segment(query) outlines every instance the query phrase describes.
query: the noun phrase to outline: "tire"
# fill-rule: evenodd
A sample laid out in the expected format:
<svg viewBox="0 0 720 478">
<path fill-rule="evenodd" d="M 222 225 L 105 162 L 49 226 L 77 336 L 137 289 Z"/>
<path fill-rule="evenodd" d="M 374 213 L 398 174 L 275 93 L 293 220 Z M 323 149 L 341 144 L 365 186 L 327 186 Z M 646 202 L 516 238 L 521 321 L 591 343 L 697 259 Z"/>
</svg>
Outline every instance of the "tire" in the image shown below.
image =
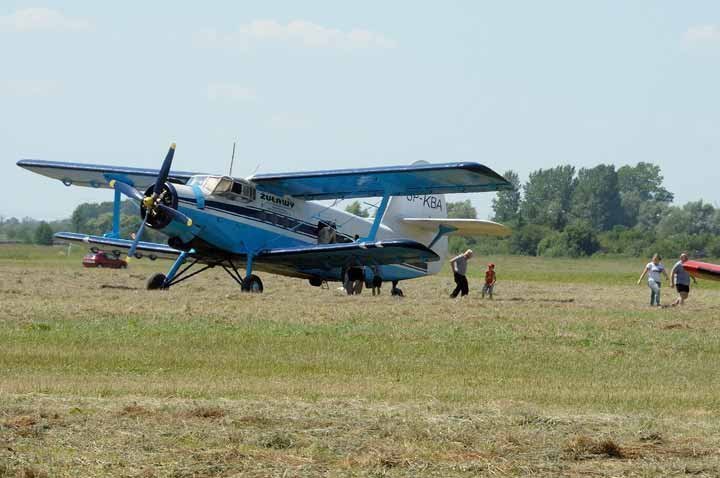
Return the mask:
<svg viewBox="0 0 720 478">
<path fill-rule="evenodd" d="M 119 267 L 122 269 L 127 269 L 127 264 L 123 264 Z"/>
<path fill-rule="evenodd" d="M 242 289 L 243 292 L 256 293 L 262 293 L 264 289 L 263 284 L 261 280 L 258 276 L 252 274 L 243 280 Z"/>
<path fill-rule="evenodd" d="M 165 274 L 159 273 L 155 273 L 149 277 L 147 281 L 146 286 L 147 290 L 153 290 L 168 289 L 164 285 L 166 278 Z"/>
<path fill-rule="evenodd" d="M 391 295 L 394 296 L 400 297 L 404 297 L 404 295 L 402 289 L 398 288 L 394 288 L 392 289 L 391 290 Z"/>
</svg>

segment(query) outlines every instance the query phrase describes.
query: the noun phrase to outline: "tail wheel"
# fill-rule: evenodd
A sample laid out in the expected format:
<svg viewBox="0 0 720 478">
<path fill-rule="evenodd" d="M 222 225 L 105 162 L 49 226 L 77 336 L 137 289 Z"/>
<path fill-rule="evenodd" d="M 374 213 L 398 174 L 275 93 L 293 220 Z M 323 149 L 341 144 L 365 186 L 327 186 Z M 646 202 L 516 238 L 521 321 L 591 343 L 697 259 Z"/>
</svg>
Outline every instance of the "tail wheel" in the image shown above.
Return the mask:
<svg viewBox="0 0 720 478">
<path fill-rule="evenodd" d="M 258 276 L 252 274 L 243 280 L 242 287 L 242 291 L 246 292 L 255 293 L 262 293 L 264 289 L 263 284 L 261 280 Z"/>
<path fill-rule="evenodd" d="M 165 288 L 164 286 L 166 278 L 165 274 L 159 273 L 155 273 L 148 278 L 146 285 L 147 290 L 157 290 Z"/>
</svg>

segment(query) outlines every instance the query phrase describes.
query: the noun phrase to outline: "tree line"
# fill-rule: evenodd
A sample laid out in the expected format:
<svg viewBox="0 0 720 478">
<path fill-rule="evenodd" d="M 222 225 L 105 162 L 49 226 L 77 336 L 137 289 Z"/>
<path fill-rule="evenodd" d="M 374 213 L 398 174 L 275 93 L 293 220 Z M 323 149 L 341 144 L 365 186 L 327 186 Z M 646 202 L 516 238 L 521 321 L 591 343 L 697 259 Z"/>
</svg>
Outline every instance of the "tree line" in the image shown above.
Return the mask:
<svg viewBox="0 0 720 478">
<path fill-rule="evenodd" d="M 45 245 L 51 245 L 53 241 L 53 233 L 60 231 L 67 231 L 95 235 L 102 235 L 112 231 L 113 202 L 104 202 L 100 203 L 83 203 L 76 207 L 70 218 L 53 221 L 41 221 L 27 217 L 20 219 L 14 217 L 8 218 L 0 216 L 0 241 Z M 120 232 L 121 237 L 127 238 L 138 229 L 141 221 L 138 205 L 128 199 L 121 203 Z M 165 242 L 164 236 L 147 228 L 143 236 L 143 240 Z"/>
<path fill-rule="evenodd" d="M 696 256 L 720 257 L 720 209 L 701 200 L 673 206 L 674 195 L 664 187 L 660 166 L 640 161 L 634 166 L 623 166 L 617 169 L 612 165 L 601 164 L 592 168 L 581 168 L 565 165 L 532 171 L 522 186 L 518 174 L 510 169 L 503 175 L 514 185 L 513 190 L 498 192 L 492 203 L 493 220 L 510 226 L 514 233 L 508 238 L 453 238 L 451 245 L 454 250 L 472 247 L 483 253 L 492 253 L 565 257 L 579 257 L 597 254 L 609 254 L 635 256 L 659 252 L 665 255 L 676 255 L 685 250 Z M 460 209 L 462 216 L 449 209 L 457 217 L 468 217 L 466 207 Z"/>
</svg>

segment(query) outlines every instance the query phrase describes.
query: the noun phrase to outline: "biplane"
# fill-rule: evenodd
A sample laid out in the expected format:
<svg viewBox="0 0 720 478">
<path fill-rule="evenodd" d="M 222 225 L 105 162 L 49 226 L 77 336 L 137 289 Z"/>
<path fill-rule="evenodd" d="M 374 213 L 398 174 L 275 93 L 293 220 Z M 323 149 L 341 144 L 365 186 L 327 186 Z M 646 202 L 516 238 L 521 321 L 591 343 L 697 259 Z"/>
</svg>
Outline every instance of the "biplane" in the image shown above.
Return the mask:
<svg viewBox="0 0 720 478">
<path fill-rule="evenodd" d="M 173 142 L 159 170 L 142 168 L 85 164 L 25 159 L 18 161 L 18 166 L 39 174 L 60 180 L 64 185 L 114 189 L 113 230 L 102 236 L 70 232 L 55 233 L 57 239 L 115 251 L 127 251 L 128 258 L 168 259 L 174 261 L 166 274 L 154 273 L 147 281 L 147 289 L 166 289 L 211 268 L 220 267 L 246 292 L 262 292 L 264 287 L 257 271 L 305 279 L 316 288 L 329 281 L 345 282 L 350 272 L 361 270 L 364 277 L 379 275 L 382 280 L 392 282 L 392 295 L 402 295 L 398 282 L 439 272 L 448 250 L 448 236 L 452 234 L 505 236 L 510 232 L 506 226 L 489 221 L 448 218 L 444 194 L 498 191 L 513 188 L 507 180 L 486 166 L 471 162 L 432 164 L 421 162 L 412 165 L 256 175 L 246 178 L 204 173 L 175 171 L 171 169 L 176 147 Z M 123 195 L 137 202 L 142 221 L 133 238 L 121 238 L 119 232 L 120 206 Z M 342 199 L 379 198 L 373 219 L 361 218 L 335 207 Z M 141 241 L 145 228 L 157 229 L 169 238 L 166 244 Z"/>
</svg>

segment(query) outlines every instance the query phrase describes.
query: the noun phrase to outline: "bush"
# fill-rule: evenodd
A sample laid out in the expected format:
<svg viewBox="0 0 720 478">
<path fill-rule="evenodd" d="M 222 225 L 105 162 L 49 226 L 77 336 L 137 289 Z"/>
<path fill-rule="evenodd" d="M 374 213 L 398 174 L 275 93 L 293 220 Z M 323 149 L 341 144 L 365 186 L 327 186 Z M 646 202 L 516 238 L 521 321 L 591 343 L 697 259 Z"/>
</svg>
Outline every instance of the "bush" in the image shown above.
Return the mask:
<svg viewBox="0 0 720 478">
<path fill-rule="evenodd" d="M 544 238 L 538 245 L 538 255 L 553 257 L 579 257 L 592 255 L 600 249 L 600 244 L 592 227 L 588 222 L 575 222 L 567 226 L 563 232 L 554 232 Z"/>
<path fill-rule="evenodd" d="M 538 254 L 538 247 L 541 241 L 547 236 L 554 232 L 549 227 L 533 224 L 523 226 L 519 227 L 513 231 L 513 235 L 509 238 L 509 249 L 512 254 L 529 255 L 534 256 Z"/>
</svg>

